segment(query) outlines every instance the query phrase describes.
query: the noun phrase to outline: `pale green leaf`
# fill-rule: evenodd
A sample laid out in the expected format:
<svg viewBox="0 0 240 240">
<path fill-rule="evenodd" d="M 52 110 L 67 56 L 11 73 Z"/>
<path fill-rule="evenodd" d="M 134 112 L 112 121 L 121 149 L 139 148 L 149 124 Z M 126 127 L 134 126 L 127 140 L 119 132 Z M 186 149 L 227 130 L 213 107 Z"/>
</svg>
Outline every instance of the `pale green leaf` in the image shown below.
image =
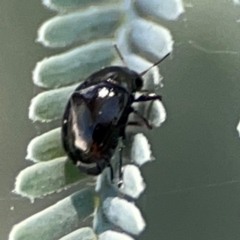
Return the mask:
<svg viewBox="0 0 240 240">
<path fill-rule="evenodd" d="M 47 161 L 66 155 L 62 147 L 61 138 L 61 129 L 57 128 L 34 138 L 35 139 L 32 139 L 27 148 L 27 154 L 26 159 L 31 160 L 35 162 Z"/>
<path fill-rule="evenodd" d="M 152 22 L 141 19 L 137 20 L 131 22 L 130 30 L 129 39 L 132 45 L 136 52 L 143 57 L 149 60 L 149 61 L 156 62 L 162 58 L 168 53 L 172 51 L 173 46 L 173 42 L 172 37 L 169 30 L 159 25 Z"/>
<path fill-rule="evenodd" d="M 147 16 L 155 17 L 158 19 L 164 18 L 168 20 L 175 20 L 184 12 L 184 8 L 183 1 L 181 0 L 147 0 L 149 1 L 141 0 L 137 0 L 139 1 L 135 1 L 136 6 L 139 12 L 140 11 L 144 16 L 148 17 Z"/>
<path fill-rule="evenodd" d="M 29 118 L 34 121 L 48 122 L 53 120 L 60 119 L 62 116 L 68 100 L 70 96 L 74 90 L 77 86 L 78 85 L 73 85 L 73 86 L 52 90 L 46 91 L 37 95 L 37 96 L 32 99 L 31 104 L 29 110 Z"/>
<path fill-rule="evenodd" d="M 122 2 L 122 0 L 111 0 L 111 2 L 108 1 L 110 0 L 87 0 L 89 1 L 81 0 L 67 0 L 69 1 L 63 0 L 42 0 L 43 4 L 47 7 L 53 10 L 59 11 L 60 12 L 75 11 L 79 9 L 80 9 L 92 6 L 102 6 L 106 4 L 110 5 L 112 3 L 117 3 L 121 4 Z"/>
<path fill-rule="evenodd" d="M 37 63 L 33 75 L 33 80 L 35 84 L 41 87 L 48 88 L 55 88 L 72 84 L 79 82 L 83 80 L 89 75 L 93 72 L 107 65 L 109 65 L 114 58 L 116 53 L 113 47 L 113 40 L 105 39 L 88 44 L 82 46 L 61 54 L 47 58 Z"/>
<path fill-rule="evenodd" d="M 115 7 L 93 7 L 81 12 L 79 11 L 63 15 L 57 16 L 51 19 L 46 22 L 39 28 L 37 41 L 48 47 L 64 47 L 69 45 L 75 42 L 77 42 L 81 45 L 89 42 L 95 40 L 103 38 L 113 38 L 116 30 L 119 26 L 122 21 L 122 14 L 120 9 Z"/>
<path fill-rule="evenodd" d="M 93 213 L 95 205 L 96 197 L 93 191 L 89 189 L 83 189 L 60 201 L 48 208 L 26 219 L 18 224 L 14 226 L 9 236 L 9 240 L 56 240 L 75 230 L 80 227 L 83 220 L 87 217 Z"/>
<path fill-rule="evenodd" d="M 92 228 L 88 227 L 83 227 L 85 228 L 81 228 L 59 239 L 60 240 L 97 240 L 97 237 L 94 232 Z"/>
<path fill-rule="evenodd" d="M 87 177 L 87 175 L 79 171 L 77 167 L 70 162 L 66 157 L 62 157 L 46 162 L 37 163 L 31 166 L 26 168 L 20 172 L 16 179 L 15 186 L 15 193 L 19 194 L 28 198 L 33 199 L 38 197 L 42 197 L 48 194 L 59 191 L 70 186 L 70 185 L 79 181 Z"/>
</svg>

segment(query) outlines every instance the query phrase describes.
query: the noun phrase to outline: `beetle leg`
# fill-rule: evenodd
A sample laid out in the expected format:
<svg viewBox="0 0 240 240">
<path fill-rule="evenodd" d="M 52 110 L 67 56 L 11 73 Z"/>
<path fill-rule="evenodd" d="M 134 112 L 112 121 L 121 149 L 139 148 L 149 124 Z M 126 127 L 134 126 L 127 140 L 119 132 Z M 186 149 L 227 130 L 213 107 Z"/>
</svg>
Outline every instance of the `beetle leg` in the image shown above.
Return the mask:
<svg viewBox="0 0 240 240">
<path fill-rule="evenodd" d="M 122 159 L 122 155 L 123 147 L 120 147 L 119 152 L 119 161 L 118 165 L 119 171 L 119 178 L 118 187 L 121 187 L 123 180 L 122 181 L 123 176 L 122 167 L 123 163 Z"/>
<path fill-rule="evenodd" d="M 79 160 L 76 164 L 76 165 L 80 171 L 84 172 L 91 175 L 97 175 L 101 173 L 102 171 L 102 170 L 98 165 L 94 163 L 89 165 L 90 164 L 85 164 L 80 162 Z"/>
<path fill-rule="evenodd" d="M 147 119 L 141 115 L 138 111 L 133 108 L 131 109 L 134 114 L 135 114 L 140 118 L 142 118 L 140 119 L 144 122 L 145 126 L 149 129 L 152 129 L 152 127 L 149 123 Z M 131 123 L 130 121 L 129 123 Z"/>
<path fill-rule="evenodd" d="M 131 121 L 130 120 L 127 124 L 127 126 L 137 126 L 138 127 L 147 126 L 147 128 L 151 130 L 152 128 L 152 127 L 148 122 L 148 125 L 145 124 L 145 122 Z"/>
<path fill-rule="evenodd" d="M 127 124 L 127 125 L 132 126 L 140 126 L 138 127 L 145 125 L 145 124 L 140 122 L 134 121 L 129 121 Z"/>
<path fill-rule="evenodd" d="M 112 165 L 109 163 L 108 163 L 107 167 L 109 168 L 110 172 L 110 177 L 111 183 L 113 183 L 114 177 L 114 173 Z"/>
<path fill-rule="evenodd" d="M 138 98 L 133 101 L 136 102 L 142 102 L 147 101 L 160 100 L 161 102 L 162 98 L 160 95 L 154 95 L 150 94 L 148 95 L 142 95 L 138 97 Z"/>
</svg>

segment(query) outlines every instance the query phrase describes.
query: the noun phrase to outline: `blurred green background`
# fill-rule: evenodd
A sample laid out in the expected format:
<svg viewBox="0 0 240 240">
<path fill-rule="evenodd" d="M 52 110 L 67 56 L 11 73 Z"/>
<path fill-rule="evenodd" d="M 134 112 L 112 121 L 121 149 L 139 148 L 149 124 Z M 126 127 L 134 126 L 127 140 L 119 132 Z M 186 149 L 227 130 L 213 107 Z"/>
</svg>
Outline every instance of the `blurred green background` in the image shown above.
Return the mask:
<svg viewBox="0 0 240 240">
<path fill-rule="evenodd" d="M 168 115 L 167 120 L 162 127 L 148 134 L 156 161 L 143 167 L 143 174 L 148 185 L 145 194 L 137 201 L 147 222 L 147 230 L 138 238 L 142 240 L 152 239 L 177 240 L 236 240 L 240 238 L 240 141 L 236 128 L 240 115 L 240 21 L 240 6 L 235 6 L 231 0 L 206 0 L 198 1 L 190 0 L 185 3 L 186 11 L 178 21 L 168 22 L 162 20 L 162 25 L 169 28 L 173 36 L 175 43 L 171 59 L 166 60 L 161 66 L 160 70 L 164 78 L 164 88 L 160 89 Z M 0 124 L 1 128 L 0 141 L 1 160 L 0 165 L 0 239 L 6 239 L 12 225 L 43 209 L 68 195 L 73 189 L 37 200 L 32 204 L 27 199 L 14 195 L 11 191 L 14 187 L 15 178 L 19 171 L 32 163 L 24 160 L 28 142 L 39 133 L 39 128 L 28 120 L 28 108 L 31 98 L 35 96 L 38 90 L 32 83 L 31 74 L 36 62 L 61 50 L 49 50 L 34 42 L 37 29 L 43 21 L 55 14 L 41 6 L 40 0 L 31 0 L 13 1 L 1 0 L 0 7 Z"/>
</svg>

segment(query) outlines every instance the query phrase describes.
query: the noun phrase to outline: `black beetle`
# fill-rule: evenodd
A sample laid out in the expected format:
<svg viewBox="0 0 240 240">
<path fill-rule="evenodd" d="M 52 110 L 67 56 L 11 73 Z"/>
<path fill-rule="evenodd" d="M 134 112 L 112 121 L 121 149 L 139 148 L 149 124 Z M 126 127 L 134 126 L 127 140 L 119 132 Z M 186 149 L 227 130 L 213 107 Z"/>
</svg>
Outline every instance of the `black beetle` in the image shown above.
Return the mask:
<svg viewBox="0 0 240 240">
<path fill-rule="evenodd" d="M 135 102 L 139 102 L 157 100 L 161 100 L 161 96 L 154 94 L 142 89 L 143 85 L 143 81 L 142 77 L 150 68 L 140 74 L 133 71 L 126 67 L 120 66 L 110 66 L 102 69 L 92 74 L 78 86 L 71 96 L 68 102 L 63 116 L 62 125 L 62 141 L 64 149 L 71 160 L 81 171 L 91 175 L 97 175 L 101 173 L 105 167 L 110 167 L 111 173 L 111 180 L 113 180 L 113 172 L 110 161 L 115 149 L 117 148 L 119 138 L 125 139 L 125 129 L 127 125 L 146 125 L 149 129 L 151 127 L 147 120 L 136 111 L 131 105 Z M 140 118 L 141 122 L 128 122 L 128 118 L 131 113 L 137 114 Z M 122 165 L 120 157 L 119 170 L 119 175 L 121 179 L 121 169 Z M 136 98 L 134 93 L 142 91 L 142 95 Z M 151 66 L 152 67 L 158 64 L 170 54 L 167 54 L 164 58 Z M 122 60 L 122 57 L 117 48 L 117 50 Z"/>
</svg>

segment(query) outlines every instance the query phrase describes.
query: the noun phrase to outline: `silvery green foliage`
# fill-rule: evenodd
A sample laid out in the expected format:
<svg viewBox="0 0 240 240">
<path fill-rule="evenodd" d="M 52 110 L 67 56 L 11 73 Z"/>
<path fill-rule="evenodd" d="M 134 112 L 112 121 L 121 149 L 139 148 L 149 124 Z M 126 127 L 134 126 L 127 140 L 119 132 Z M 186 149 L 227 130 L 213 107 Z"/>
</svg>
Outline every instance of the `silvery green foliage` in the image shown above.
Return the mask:
<svg viewBox="0 0 240 240">
<path fill-rule="evenodd" d="M 86 77 L 91 73 L 106 65 L 109 65 L 114 58 L 114 50 L 112 47 L 112 41 L 107 39 L 102 39 L 104 40 L 99 40 L 92 43 L 75 48 L 71 50 L 58 55 L 43 59 L 41 62 L 37 63 L 36 67 L 33 73 L 33 80 L 35 84 L 41 87 L 48 88 L 56 88 L 64 86 L 73 84 L 82 80 Z"/>
<path fill-rule="evenodd" d="M 10 240 L 21 239 L 40 239 L 49 240 L 58 239 L 63 236 L 64 236 L 73 231 L 80 225 L 82 221 L 92 213 L 94 209 L 94 193 L 89 189 L 84 189 L 79 191 L 60 201 L 54 205 L 30 217 L 18 224 L 14 226 L 10 234 L 9 238 Z"/>
<path fill-rule="evenodd" d="M 159 19 L 160 18 L 161 19 L 162 17 L 168 20 L 176 20 L 179 16 L 180 14 L 184 12 L 184 8 L 181 0 L 174 0 L 170 1 L 162 0 L 153 0 L 151 1 L 140 0 L 136 1 L 136 6 L 138 10 L 142 13 L 146 15 L 151 15 L 151 16 Z"/>
<path fill-rule="evenodd" d="M 145 163 L 149 161 L 153 160 L 153 158 L 151 155 L 150 145 L 149 145 L 147 140 L 145 136 L 141 133 L 135 135 L 133 140 L 131 152 L 131 159 L 133 163 L 139 166 L 141 166 Z"/>
<path fill-rule="evenodd" d="M 51 160 L 59 157 L 63 157 L 65 154 L 64 150 L 62 149 L 60 136 L 61 132 L 61 128 L 57 128 L 48 132 L 36 137 L 30 141 L 30 142 L 27 149 L 27 154 L 26 159 L 30 160 L 34 162 L 50 161 Z M 40 93 L 38 96 L 41 95 Z"/>
<path fill-rule="evenodd" d="M 233 0 L 233 3 L 236 5 L 240 5 L 240 1 L 238 0 Z"/>
<path fill-rule="evenodd" d="M 111 239 L 118 240 L 134 240 L 133 238 L 128 235 L 127 235 L 123 233 L 116 232 L 111 230 L 107 230 L 109 231 L 106 231 L 101 234 L 100 234 L 98 239 L 101 240 L 113 240 Z"/>
<path fill-rule="evenodd" d="M 123 169 L 124 174 L 123 175 L 123 183 L 119 190 L 125 194 L 133 198 L 138 198 L 145 188 L 145 184 L 139 168 L 137 166 L 128 164 Z"/>
<path fill-rule="evenodd" d="M 127 232 L 134 235 L 139 235 L 144 229 L 146 225 L 144 220 L 139 210 L 135 205 L 134 203 L 118 197 L 113 197 L 115 198 L 107 198 L 103 203 L 103 211 L 109 221 L 113 223 L 115 225 L 119 227 L 126 232 Z"/>
<path fill-rule="evenodd" d="M 63 15 L 57 16 L 49 20 L 40 27 L 37 41 L 44 43 L 47 47 L 64 47 L 75 42 L 79 42 L 79 44 L 87 43 L 92 40 L 104 38 L 112 37 L 114 32 L 121 22 L 122 18 L 122 13 L 119 8 L 113 7 L 92 7 L 81 12 L 73 12 Z M 96 21 L 92 21 L 93 17 L 98 20 Z"/>
<path fill-rule="evenodd" d="M 83 228 L 77 230 L 71 233 L 64 236 L 65 237 L 60 238 L 60 240 L 77 240 L 75 239 L 80 240 L 96 240 L 96 236 L 92 228 L 87 227 L 83 227 Z"/>
<path fill-rule="evenodd" d="M 236 128 L 238 132 L 240 138 L 240 120 Z"/>
<path fill-rule="evenodd" d="M 33 81 L 35 85 L 48 89 L 52 89 L 39 94 L 32 100 L 29 110 L 29 118 L 34 121 L 47 122 L 61 119 L 67 100 L 79 82 L 84 80 L 87 76 L 105 66 L 113 64 L 123 64 L 113 47 L 113 42 L 117 44 L 128 67 L 138 72 L 148 69 L 153 63 L 172 51 L 173 41 L 169 30 L 159 24 L 162 18 L 166 20 L 176 20 L 184 10 L 182 0 L 138 0 L 134 1 L 126 0 L 91 0 L 87 1 L 79 0 L 43 0 L 43 4 L 48 8 L 56 11 L 60 14 L 45 22 L 39 29 L 37 41 L 47 47 L 55 48 L 69 46 L 74 43 L 74 48 L 60 54 L 44 59 L 36 64 L 33 74 Z M 132 140 L 130 154 L 132 164 L 125 165 L 123 173 L 123 184 L 120 189 L 109 181 L 109 173 L 107 169 L 98 177 L 94 191 L 90 188 L 79 191 L 48 208 L 34 215 L 14 226 L 10 234 L 10 240 L 23 239 L 29 240 L 44 239 L 78 239 L 91 240 L 95 239 L 106 240 L 133 240 L 132 235 L 138 235 L 145 229 L 146 224 L 140 211 L 133 201 L 140 196 L 146 187 L 139 167 L 153 159 L 148 141 L 143 134 L 135 134 L 131 132 Z M 79 172 L 66 157 L 61 145 L 60 128 L 56 128 L 35 138 L 29 143 L 27 150 L 27 159 L 36 163 L 23 170 L 16 179 L 15 192 L 32 199 L 65 189 L 85 178 L 85 174 Z M 144 105 L 138 104 L 134 107 L 140 108 L 153 127 L 158 127 L 166 120 L 166 112 L 161 102 L 156 101 Z M 162 85 L 162 78 L 157 67 L 152 67 L 144 76 L 144 88 L 152 90 Z M 93 228 L 81 228 L 81 221 L 93 213 L 94 211 Z M 117 165 L 116 160 L 112 159 L 113 165 Z"/>
<path fill-rule="evenodd" d="M 34 121 L 51 122 L 49 121 L 60 119 L 61 117 L 67 102 L 71 94 L 74 90 L 76 87 L 76 85 L 68 87 L 53 90 L 40 93 L 35 97 L 32 99 L 30 108 L 29 109 L 29 118 Z M 48 107 L 51 106 L 51 108 Z"/>
<path fill-rule="evenodd" d="M 58 192 L 64 189 L 86 177 L 86 174 L 79 174 L 79 171 L 70 162 L 66 157 L 58 158 L 45 162 L 38 163 L 26 168 L 20 172 L 16 179 L 15 192 L 23 196 L 28 197 L 33 200 L 38 197 L 41 197 L 54 192 L 58 191 Z"/>
</svg>

